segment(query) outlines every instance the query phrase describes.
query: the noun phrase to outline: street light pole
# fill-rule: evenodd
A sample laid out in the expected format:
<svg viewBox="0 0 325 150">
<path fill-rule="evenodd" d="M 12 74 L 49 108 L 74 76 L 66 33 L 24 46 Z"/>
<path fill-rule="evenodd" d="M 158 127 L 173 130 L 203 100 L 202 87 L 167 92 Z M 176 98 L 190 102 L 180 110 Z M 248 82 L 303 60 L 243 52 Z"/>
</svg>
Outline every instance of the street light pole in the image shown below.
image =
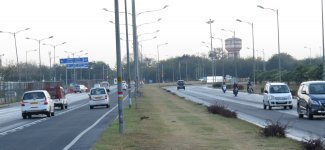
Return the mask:
<svg viewBox="0 0 325 150">
<path fill-rule="evenodd" d="M 139 80 L 138 63 L 139 62 L 138 57 L 139 59 L 138 50 L 138 39 L 137 32 L 136 15 L 135 4 L 135 0 L 132 0 L 132 19 L 133 35 L 133 40 L 134 56 L 135 72 L 136 88 L 136 92 L 138 95 Z"/>
<path fill-rule="evenodd" d="M 282 77 L 281 73 L 282 75 L 281 70 L 281 65 L 280 50 L 280 43 L 279 28 L 279 16 L 278 9 L 266 8 L 260 5 L 256 6 L 262 9 L 267 9 L 272 11 L 276 13 L 277 19 L 277 30 L 278 42 L 277 40 L 278 44 L 278 63 L 279 75 L 279 79 L 281 83 L 281 75 Z"/>
<path fill-rule="evenodd" d="M 222 56 L 221 58 L 222 62 L 222 76 L 224 77 L 225 76 L 224 69 L 224 53 L 223 40 L 222 38 L 214 38 L 220 40 L 221 44 Z"/>
<path fill-rule="evenodd" d="M 164 43 L 162 44 L 158 44 L 157 47 L 157 58 L 158 62 L 157 67 L 158 81 L 159 88 L 160 86 L 160 81 L 161 77 L 159 72 L 160 68 L 159 65 L 160 67 L 159 56 L 159 47 L 165 45 L 169 44 L 168 43 Z"/>
<path fill-rule="evenodd" d="M 121 56 L 120 37 L 119 18 L 119 7 L 118 0 L 116 0 L 114 1 L 115 7 L 115 28 L 116 46 L 116 50 L 117 68 L 118 88 L 118 103 L 119 121 L 119 132 L 120 134 L 124 134 L 124 128 L 123 109 L 123 101 L 122 82 L 122 73 Z M 132 2 L 134 6 L 134 0 Z M 135 46 L 137 46 L 136 43 Z M 136 35 L 135 33 L 134 35 Z"/>
<path fill-rule="evenodd" d="M 321 0 L 321 10 L 322 16 L 321 14 L 322 20 L 322 47 L 323 57 L 322 55 L 323 59 L 323 73 L 322 76 L 324 81 L 325 79 L 325 57 L 324 42 L 324 24 L 323 9 L 323 0 Z"/>
<path fill-rule="evenodd" d="M 26 39 L 34 40 L 34 41 L 38 42 L 39 46 L 39 67 L 40 75 L 42 74 L 41 71 L 41 49 L 40 48 L 41 48 L 40 44 L 41 46 L 41 41 L 48 39 L 50 39 L 54 37 L 52 36 L 49 37 L 41 39 L 38 39 L 26 37 Z M 42 75 L 40 78 L 40 80 L 42 80 Z"/>
<path fill-rule="evenodd" d="M 311 48 L 306 46 L 303 47 L 309 49 L 309 54 L 310 52 L 309 59 L 309 64 L 311 64 Z"/>
<path fill-rule="evenodd" d="M 27 69 L 27 57 L 28 59 L 27 54 L 30 52 L 37 51 L 37 49 L 33 49 L 35 50 L 30 50 L 26 51 L 26 58 L 25 59 L 26 63 L 25 61 L 26 67 Z M 25 77 L 27 82 L 27 77 L 28 71 L 24 74 L 27 75 Z"/>
<path fill-rule="evenodd" d="M 255 56 L 254 40 L 254 29 L 253 22 L 249 22 L 243 21 L 239 19 L 236 20 L 236 21 L 249 24 L 250 26 L 251 24 L 252 37 L 252 41 L 253 55 L 253 84 L 254 86 L 252 87 L 255 87 L 255 82 L 256 78 L 255 74 L 256 70 L 255 72 L 256 69 Z"/>
<path fill-rule="evenodd" d="M 54 61 L 53 66 L 55 66 L 56 60 L 55 61 L 56 57 L 56 47 L 67 43 L 65 42 L 58 44 L 55 45 L 43 43 L 43 45 L 45 45 L 53 47 L 54 51 Z M 54 77 L 54 81 L 56 81 L 56 69 L 54 69 L 55 73 L 53 74 L 55 74 Z"/>
<path fill-rule="evenodd" d="M 214 59 L 215 55 L 214 57 L 215 54 L 213 49 L 212 38 L 213 40 L 212 31 L 212 27 L 211 26 L 213 22 L 214 24 L 214 20 L 208 19 L 210 20 L 205 23 L 209 24 L 210 28 L 210 42 L 212 57 L 212 79 L 214 84 L 215 80 L 214 67 Z"/>
<path fill-rule="evenodd" d="M 127 76 L 127 84 L 129 85 L 128 88 L 128 95 L 129 107 L 130 109 L 132 105 L 131 94 L 131 88 L 130 84 L 131 80 L 131 76 L 130 61 L 129 45 L 128 30 L 128 17 L 127 13 L 128 15 L 127 8 L 127 0 L 124 1 L 125 5 L 125 22 L 126 26 L 125 24 L 126 32 L 126 41 L 127 57 L 127 69 L 128 67 Z"/>
<path fill-rule="evenodd" d="M 21 81 L 21 76 L 19 66 L 18 51 L 17 45 L 16 36 L 19 32 L 28 30 L 31 28 L 28 28 L 14 32 L 6 32 L 0 31 L 0 33 L 8 33 L 12 35 L 13 35 L 14 39 L 15 48 L 16 54 L 17 68 L 17 72 L 19 77 L 19 81 Z"/>
</svg>

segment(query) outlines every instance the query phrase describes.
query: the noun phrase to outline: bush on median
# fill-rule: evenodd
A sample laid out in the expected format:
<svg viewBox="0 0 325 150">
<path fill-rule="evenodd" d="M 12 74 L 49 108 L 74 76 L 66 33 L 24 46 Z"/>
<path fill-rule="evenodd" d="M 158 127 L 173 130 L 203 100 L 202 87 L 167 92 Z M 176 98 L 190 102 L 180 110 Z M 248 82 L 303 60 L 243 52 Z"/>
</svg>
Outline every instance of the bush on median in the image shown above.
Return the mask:
<svg viewBox="0 0 325 150">
<path fill-rule="evenodd" d="M 228 109 L 227 108 L 226 106 L 221 104 L 222 105 L 218 104 L 213 104 L 215 105 L 211 105 L 207 107 L 207 110 L 213 114 L 219 114 L 225 117 L 232 118 L 237 118 L 237 113 L 232 111 Z"/>
<path fill-rule="evenodd" d="M 267 137 L 273 136 L 274 137 L 282 137 L 284 138 L 286 134 L 286 130 L 288 126 L 287 124 L 285 125 L 281 124 L 278 120 L 277 122 L 268 121 L 266 126 L 263 128 L 262 129 L 262 135 L 266 136 Z"/>
<path fill-rule="evenodd" d="M 323 139 L 319 138 L 314 139 L 310 138 L 311 139 L 305 139 L 305 142 L 303 142 L 303 145 L 306 150 L 325 150 L 324 142 Z"/>
</svg>

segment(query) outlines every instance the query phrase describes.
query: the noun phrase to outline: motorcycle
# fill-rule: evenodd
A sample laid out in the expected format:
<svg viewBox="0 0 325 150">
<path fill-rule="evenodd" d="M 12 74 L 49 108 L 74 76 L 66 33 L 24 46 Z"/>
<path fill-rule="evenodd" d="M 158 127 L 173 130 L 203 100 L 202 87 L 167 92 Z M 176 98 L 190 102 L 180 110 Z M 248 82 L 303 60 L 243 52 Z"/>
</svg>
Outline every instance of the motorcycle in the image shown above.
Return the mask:
<svg viewBox="0 0 325 150">
<path fill-rule="evenodd" d="M 237 87 L 233 90 L 233 93 L 236 97 L 238 94 L 238 88 Z"/>
<path fill-rule="evenodd" d="M 223 93 L 227 92 L 226 91 L 226 85 L 223 85 L 222 88 Z"/>
<path fill-rule="evenodd" d="M 254 90 L 252 86 L 248 86 L 247 91 L 247 93 L 252 94 L 250 93 L 254 93 Z"/>
</svg>

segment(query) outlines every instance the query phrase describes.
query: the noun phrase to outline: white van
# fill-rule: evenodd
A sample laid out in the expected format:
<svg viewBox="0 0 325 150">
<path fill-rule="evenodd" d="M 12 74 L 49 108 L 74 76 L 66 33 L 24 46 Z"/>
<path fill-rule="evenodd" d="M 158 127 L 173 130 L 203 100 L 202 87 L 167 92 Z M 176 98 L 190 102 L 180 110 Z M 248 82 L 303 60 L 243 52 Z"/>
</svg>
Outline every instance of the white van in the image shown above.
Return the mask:
<svg viewBox="0 0 325 150">
<path fill-rule="evenodd" d="M 268 107 L 270 111 L 272 108 L 273 107 L 282 107 L 286 110 L 288 106 L 290 110 L 291 108 L 292 110 L 293 106 L 291 91 L 286 83 L 267 83 L 264 88 L 263 101 L 263 108 L 265 109 Z"/>
<path fill-rule="evenodd" d="M 29 118 L 31 118 L 32 115 L 44 114 L 48 117 L 54 116 L 54 111 L 55 111 L 54 107 L 54 103 L 49 93 L 45 90 L 35 90 L 33 91 L 29 91 L 24 93 L 22 97 L 21 106 L 21 111 L 23 119 Z"/>
</svg>

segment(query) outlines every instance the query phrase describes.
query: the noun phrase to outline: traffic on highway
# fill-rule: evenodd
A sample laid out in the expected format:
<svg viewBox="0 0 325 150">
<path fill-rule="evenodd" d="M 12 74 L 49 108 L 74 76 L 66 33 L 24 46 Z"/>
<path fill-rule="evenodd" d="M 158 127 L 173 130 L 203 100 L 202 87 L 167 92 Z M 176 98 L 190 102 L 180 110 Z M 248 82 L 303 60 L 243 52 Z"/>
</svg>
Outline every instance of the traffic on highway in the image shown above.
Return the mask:
<svg viewBox="0 0 325 150">
<path fill-rule="evenodd" d="M 56 107 L 54 111 L 56 115 L 48 117 L 47 114 L 34 114 L 26 119 L 22 119 L 22 112 L 24 112 L 23 106 L 17 103 L 0 109 L 0 141 L 1 149 L 7 150 L 20 149 L 85 149 L 89 149 L 109 123 L 116 119 L 117 115 L 117 103 L 116 86 L 111 86 L 109 94 L 109 108 L 105 107 L 107 105 L 94 107 L 93 109 L 88 109 L 94 104 L 89 102 L 90 99 L 88 93 L 72 93 L 65 96 L 70 106 L 66 109 L 61 109 L 61 107 Z"/>
</svg>

